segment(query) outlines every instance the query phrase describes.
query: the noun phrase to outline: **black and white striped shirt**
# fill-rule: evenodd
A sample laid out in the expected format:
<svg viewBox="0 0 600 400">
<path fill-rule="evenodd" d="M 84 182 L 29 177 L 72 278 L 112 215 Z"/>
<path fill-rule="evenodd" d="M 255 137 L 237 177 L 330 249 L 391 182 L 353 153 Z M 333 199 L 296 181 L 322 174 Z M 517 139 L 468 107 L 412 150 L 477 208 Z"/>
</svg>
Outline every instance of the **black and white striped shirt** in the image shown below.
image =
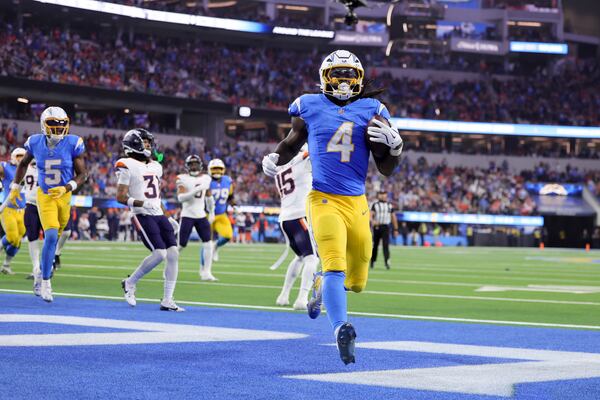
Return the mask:
<svg viewBox="0 0 600 400">
<path fill-rule="evenodd" d="M 391 219 L 393 211 L 393 207 L 391 203 L 387 202 L 376 201 L 372 206 L 370 210 L 374 212 L 374 225 L 388 225 L 391 223 Z"/>
</svg>

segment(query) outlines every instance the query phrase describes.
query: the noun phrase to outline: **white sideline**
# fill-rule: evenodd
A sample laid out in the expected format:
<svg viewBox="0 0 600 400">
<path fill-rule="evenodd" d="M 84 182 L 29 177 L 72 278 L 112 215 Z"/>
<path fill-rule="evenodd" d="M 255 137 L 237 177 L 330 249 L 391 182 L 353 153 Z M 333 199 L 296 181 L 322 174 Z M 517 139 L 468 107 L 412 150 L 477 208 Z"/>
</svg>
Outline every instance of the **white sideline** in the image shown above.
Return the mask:
<svg viewBox="0 0 600 400">
<path fill-rule="evenodd" d="M 542 327 L 581 329 L 600 330 L 600 326 L 533 322 L 493 320 L 449 317 L 427 316 L 361 312 L 357 312 L 349 311 L 348 314 L 360 316 L 392 318 L 401 319 L 423 320 L 456 322 L 479 323 L 491 324 Z M 177 300 L 178 303 L 201 306 L 265 310 L 282 311 L 289 312 L 293 310 L 280 307 L 222 303 L 201 302 L 193 301 Z M 119 296 L 110 296 L 94 295 L 71 293 L 55 292 L 54 294 L 59 296 L 85 298 L 116 300 L 124 300 Z M 0 292 L 13 293 L 32 294 L 30 290 L 0 289 Z M 138 297 L 137 300 L 146 302 L 159 303 L 161 299 L 141 298 Z M 296 311 L 297 314 L 302 311 Z"/>
</svg>

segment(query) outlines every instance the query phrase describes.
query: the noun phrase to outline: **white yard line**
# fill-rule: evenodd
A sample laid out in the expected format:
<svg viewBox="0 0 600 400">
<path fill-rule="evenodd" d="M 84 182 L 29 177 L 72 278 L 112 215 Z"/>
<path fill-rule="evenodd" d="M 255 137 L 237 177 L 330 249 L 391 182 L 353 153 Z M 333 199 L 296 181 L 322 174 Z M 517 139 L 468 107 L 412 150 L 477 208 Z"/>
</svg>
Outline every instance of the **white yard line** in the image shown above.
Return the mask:
<svg viewBox="0 0 600 400">
<path fill-rule="evenodd" d="M 557 323 L 526 322 L 522 321 L 489 320 L 438 316 L 426 316 L 399 314 L 356 312 L 350 311 L 349 314 L 360 316 L 379 317 L 405 319 L 456 322 L 478 323 L 508 325 L 561 328 L 600 330 L 600 326 L 592 325 L 563 324 Z M 201 306 L 251 309 L 262 310 L 285 311 L 294 311 L 289 308 L 242 304 L 222 303 L 202 302 L 181 300 L 177 300 L 177 303 Z M 122 297 L 59 292 L 54 292 L 55 295 L 60 296 L 82 298 L 102 299 L 113 300 L 123 300 Z M 0 292 L 10 293 L 31 294 L 31 291 L 24 290 L 4 289 L 0 289 Z M 145 298 L 138 297 L 137 300 L 146 302 L 159 303 L 161 299 Z M 300 310 L 295 313 L 301 313 Z"/>
<path fill-rule="evenodd" d="M 440 298 L 476 301 L 490 301 L 505 302 L 528 303 L 538 303 L 564 305 L 595 306 L 600 306 L 600 303 L 596 302 L 570 301 L 535 299 L 510 298 L 479 296 L 446 295 L 440 294 L 420 293 L 385 291 L 363 291 L 362 294 L 390 296 L 415 297 Z M 213 282 L 191 281 L 177 280 L 177 284 L 196 285 L 202 285 L 228 287 L 237 287 L 257 289 L 280 289 L 280 285 L 263 285 Z M 64 277 L 102 280 L 111 280 L 119 282 L 121 278 L 115 277 L 62 273 L 61 271 L 60 276 Z M 143 281 L 148 282 L 163 283 L 163 279 L 149 278 L 143 278 Z M 17 273 L 24 276 L 27 273 Z"/>
</svg>

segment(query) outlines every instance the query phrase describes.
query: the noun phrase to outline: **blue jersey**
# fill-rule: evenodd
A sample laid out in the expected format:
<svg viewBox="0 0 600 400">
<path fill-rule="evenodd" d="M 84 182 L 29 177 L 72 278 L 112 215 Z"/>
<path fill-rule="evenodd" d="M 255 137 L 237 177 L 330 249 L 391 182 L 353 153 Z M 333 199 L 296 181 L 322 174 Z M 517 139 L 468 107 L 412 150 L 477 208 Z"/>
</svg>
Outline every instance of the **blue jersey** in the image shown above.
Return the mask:
<svg viewBox="0 0 600 400">
<path fill-rule="evenodd" d="M 66 185 L 74 176 L 73 159 L 79 156 L 84 152 L 85 148 L 83 141 L 80 137 L 73 135 L 68 135 L 59 142 L 53 148 L 48 146 L 46 138 L 43 134 L 37 134 L 31 136 L 24 145 L 25 149 L 35 158 L 37 164 L 38 174 L 38 183 L 43 192 L 47 194 L 50 188 Z"/>
<path fill-rule="evenodd" d="M 389 113 L 385 106 L 376 99 L 368 98 L 359 99 L 342 107 L 333 103 L 323 94 L 306 94 L 296 99 L 290 106 L 288 111 L 291 116 L 303 118 L 308 131 L 308 146 L 312 164 L 313 182 L 313 189 L 326 193 L 355 196 L 364 194 L 370 153 L 365 137 L 368 123 L 376 114 L 390 120 Z"/>
<path fill-rule="evenodd" d="M 2 203 L 6 198 L 10 190 L 10 186 L 14 178 L 16 172 L 17 166 L 13 165 L 8 162 L 1 162 L 0 165 L 2 166 L 4 173 L 4 177 L 2 181 L 3 187 L 3 191 L 1 197 Z M 8 204 L 7 207 L 21 209 L 25 207 L 26 202 L 25 198 L 25 194 L 23 190 L 21 190 L 21 194 L 17 199 L 17 206 L 11 203 Z"/>
<path fill-rule="evenodd" d="M 211 193 L 215 201 L 215 215 L 219 215 L 224 214 L 227 210 L 227 202 L 229 197 L 232 192 L 232 181 L 230 177 L 225 175 L 218 180 L 213 178 L 211 182 L 210 187 Z"/>
</svg>

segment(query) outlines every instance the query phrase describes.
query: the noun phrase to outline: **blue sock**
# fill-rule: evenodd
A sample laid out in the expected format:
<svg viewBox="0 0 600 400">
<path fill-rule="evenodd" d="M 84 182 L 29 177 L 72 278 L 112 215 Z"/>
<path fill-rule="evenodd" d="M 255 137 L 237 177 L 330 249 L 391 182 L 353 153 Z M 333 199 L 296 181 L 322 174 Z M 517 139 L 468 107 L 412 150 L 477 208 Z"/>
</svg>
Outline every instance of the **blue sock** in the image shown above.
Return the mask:
<svg viewBox="0 0 600 400">
<path fill-rule="evenodd" d="M 10 244 L 8 244 L 5 249 L 7 255 L 11 257 L 14 257 L 17 253 L 19 249 L 19 248 L 14 246 Z"/>
<path fill-rule="evenodd" d="M 324 273 L 323 284 L 323 301 L 327 310 L 327 315 L 335 333 L 337 328 L 347 322 L 347 302 L 346 291 L 344 286 L 345 276 L 345 272 L 329 271 Z"/>
<path fill-rule="evenodd" d="M 9 245 L 10 245 L 6 237 L 7 236 L 3 236 L 1 240 L 1 243 L 4 249 L 6 250 Z"/>
<path fill-rule="evenodd" d="M 55 255 L 55 253 L 58 241 L 58 230 L 54 228 L 44 231 L 44 244 L 42 250 L 41 262 L 42 276 L 43 279 L 46 280 L 50 279 L 52 272 L 52 267 Z"/>
<path fill-rule="evenodd" d="M 216 248 L 221 247 L 226 244 L 229 240 L 229 239 L 222 237 L 217 240 L 217 244 Z"/>
<path fill-rule="evenodd" d="M 204 266 L 204 255 L 202 242 L 201 241 L 200 252 L 200 265 L 203 266 Z"/>
</svg>

